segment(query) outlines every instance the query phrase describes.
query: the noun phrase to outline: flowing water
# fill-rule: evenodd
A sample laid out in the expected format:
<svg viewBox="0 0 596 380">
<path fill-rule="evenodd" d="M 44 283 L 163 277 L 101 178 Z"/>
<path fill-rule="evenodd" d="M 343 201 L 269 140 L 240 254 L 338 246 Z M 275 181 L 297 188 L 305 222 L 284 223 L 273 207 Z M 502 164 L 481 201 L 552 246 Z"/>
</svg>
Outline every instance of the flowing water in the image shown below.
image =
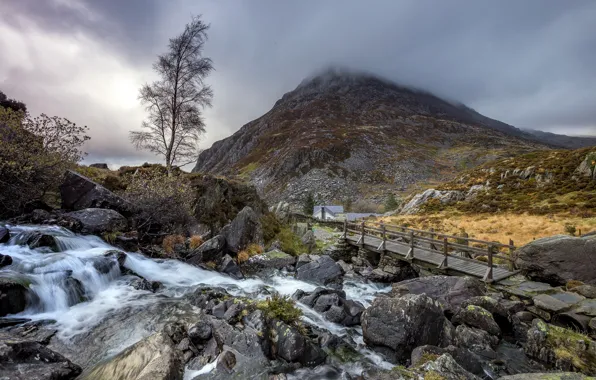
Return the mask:
<svg viewBox="0 0 596 380">
<path fill-rule="evenodd" d="M 164 285 L 155 293 L 134 289 L 131 285 L 131 276 L 121 275 L 116 256 L 104 256 L 110 251 L 116 249 L 95 236 L 80 236 L 59 227 L 37 226 L 8 226 L 11 232 L 10 242 L 0 246 L 2 253 L 13 257 L 13 264 L 0 270 L 0 276 L 15 278 L 28 284 L 31 294 L 27 309 L 17 316 L 38 320 L 51 320 L 57 331 L 58 343 L 51 344 L 78 357 L 71 359 L 78 364 L 86 366 L 113 355 L 149 335 L 170 318 L 183 317 L 193 307 L 183 304 L 182 296 L 202 285 L 224 287 L 230 294 L 264 298 L 263 288 L 269 288 L 285 295 L 292 295 L 296 290 L 313 291 L 317 286 L 297 280 L 286 274 L 280 274 L 264 279 L 259 278 L 236 280 L 216 272 L 204 270 L 176 260 L 151 259 L 136 253 L 128 253 L 124 266 L 149 281 L 159 281 Z M 356 347 L 370 363 L 383 368 L 390 368 L 391 364 L 384 361 L 380 356 L 365 348 L 359 329 L 342 326 L 327 321 L 317 312 L 299 303 L 304 315 L 304 321 L 341 336 L 350 335 L 355 342 Z M 348 298 L 362 302 L 367 307 L 378 292 L 389 290 L 375 285 L 346 281 L 344 289 Z M 60 252 L 52 252 L 46 248 L 30 249 L 25 243 L 32 234 L 37 232 L 54 236 Z M 100 347 L 94 347 L 92 353 L 85 355 L 80 347 L 84 339 L 94 342 L 101 341 Z M 362 365 L 346 365 L 346 371 L 357 374 L 362 371 Z M 201 374 L 214 368 L 213 363 L 201 370 Z M 187 371 L 185 378 L 192 378 L 196 371 Z M 99 333 L 106 334 L 97 339 Z"/>
</svg>

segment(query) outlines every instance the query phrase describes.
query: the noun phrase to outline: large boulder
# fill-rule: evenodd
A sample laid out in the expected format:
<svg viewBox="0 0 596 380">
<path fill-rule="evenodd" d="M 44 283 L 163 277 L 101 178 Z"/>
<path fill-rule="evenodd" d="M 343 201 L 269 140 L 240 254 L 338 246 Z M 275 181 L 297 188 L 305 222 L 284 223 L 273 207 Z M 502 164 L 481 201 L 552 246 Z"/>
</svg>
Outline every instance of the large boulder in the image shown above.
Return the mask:
<svg viewBox="0 0 596 380">
<path fill-rule="evenodd" d="M 479 280 L 469 277 L 441 276 L 427 276 L 408 280 L 393 284 L 392 295 L 398 297 L 407 294 L 424 294 L 438 301 L 447 313 L 455 313 L 460 307 L 463 302 L 472 297 L 484 295 L 486 290 L 485 285 Z"/>
<path fill-rule="evenodd" d="M 453 323 L 458 324 L 465 324 L 469 326 L 481 329 L 491 334 L 491 335 L 500 336 L 501 330 L 497 323 L 495 321 L 492 314 L 482 307 L 474 305 L 468 305 L 467 307 L 461 308 L 457 314 L 452 319 Z"/>
<path fill-rule="evenodd" d="M 0 379 L 29 380 L 67 380 L 76 378 L 81 372 L 81 368 L 63 356 L 49 349 L 38 342 L 24 339 L 17 336 L 9 335 L 5 333 L 0 333 Z"/>
<path fill-rule="evenodd" d="M 126 230 L 128 225 L 127 219 L 116 211 L 111 209 L 91 208 L 81 210 L 67 213 L 63 216 L 75 220 L 80 226 L 80 232 L 86 234 L 100 234 L 108 232 L 117 232 Z"/>
<path fill-rule="evenodd" d="M 384 354 L 390 362 L 404 363 L 408 360 L 413 349 L 422 345 L 446 346 L 450 344 L 453 327 L 449 321 L 444 317 L 443 311 L 438 302 L 425 295 L 406 295 L 400 298 L 376 298 L 368 309 L 362 314 L 361 321 L 364 340 L 367 345 Z"/>
<path fill-rule="evenodd" d="M 297 268 L 296 278 L 300 280 L 320 285 L 327 285 L 333 283 L 337 283 L 341 281 L 342 271 L 340 266 L 328 256 L 319 256 L 314 260 Z"/>
<path fill-rule="evenodd" d="M 198 265 L 202 263 L 213 262 L 217 262 L 221 260 L 223 256 L 226 246 L 226 238 L 220 235 L 218 235 L 208 240 L 194 250 L 187 256 L 186 261 L 190 264 L 194 265 Z"/>
<path fill-rule="evenodd" d="M 275 249 L 262 254 L 250 257 L 249 260 L 242 264 L 243 271 L 253 273 L 267 271 L 280 270 L 292 266 L 296 263 L 296 257 L 290 255 L 279 250 Z"/>
<path fill-rule="evenodd" d="M 11 256 L 7 255 L 0 254 L 0 268 L 11 265 L 13 261 Z"/>
<path fill-rule="evenodd" d="M 280 321 L 274 321 L 270 327 L 269 332 L 269 339 L 272 343 L 271 348 L 272 357 L 278 357 L 289 362 L 297 362 L 305 366 L 314 366 L 323 363 L 326 358 L 325 352 L 315 343 L 301 334 L 295 327 L 292 327 Z"/>
<path fill-rule="evenodd" d="M 227 245 L 227 249 L 233 253 L 237 253 L 252 243 L 263 245 L 263 236 L 262 227 L 258 216 L 251 207 L 247 206 L 240 211 L 234 220 L 222 230 L 222 233 L 225 237 Z"/>
<path fill-rule="evenodd" d="M 435 199 L 439 201 L 443 204 L 449 204 L 465 200 L 466 196 L 465 192 L 459 191 L 455 191 L 451 190 L 447 191 L 441 191 L 433 189 L 429 189 L 416 195 L 406 204 L 405 204 L 401 210 L 401 214 L 414 214 L 420 210 L 421 206 L 430 200 Z"/>
<path fill-rule="evenodd" d="M 548 283 L 555 286 L 564 285 L 570 280 L 578 280 L 590 284 L 596 284 L 596 240 L 596 236 L 588 236 L 579 238 L 561 235 L 536 240 L 517 250 L 513 255 L 516 265 L 521 269 L 523 274 L 533 280 Z"/>
<path fill-rule="evenodd" d="M 25 310 L 27 303 L 27 293 L 26 280 L 22 280 L 0 277 L 0 317 L 21 312 Z"/>
<path fill-rule="evenodd" d="M 236 279 L 240 279 L 244 278 L 243 274 L 233 258 L 229 255 L 225 255 L 222 259 L 217 268 L 218 271 L 227 274 L 232 277 Z"/>
<path fill-rule="evenodd" d="M 323 288 L 318 288 L 309 293 L 301 290 L 295 292 L 292 298 L 302 303 L 320 313 L 328 320 L 332 322 L 348 326 L 359 325 L 362 313 L 365 309 L 361 303 L 350 300 L 346 300 L 345 292 L 341 291 Z"/>
<path fill-rule="evenodd" d="M 150 380 L 179 380 L 183 379 L 184 365 L 180 352 L 176 348 L 176 344 L 165 331 L 161 331 L 140 341 L 109 360 L 99 364 L 84 374 L 81 378 L 87 380 L 102 380 L 106 379 L 121 380 Z"/>
<path fill-rule="evenodd" d="M 132 204 L 108 190 L 104 187 L 94 182 L 88 178 L 70 170 L 66 172 L 63 182 L 60 187 L 60 190 L 63 208 L 69 210 L 80 210 L 90 208 L 102 208 L 114 210 L 125 216 L 130 216 L 135 212 L 135 208 Z"/>
<path fill-rule="evenodd" d="M 575 169 L 575 174 L 581 176 L 596 180 L 596 165 L 593 163 L 596 162 L 596 151 L 588 154 L 579 166 Z"/>
</svg>

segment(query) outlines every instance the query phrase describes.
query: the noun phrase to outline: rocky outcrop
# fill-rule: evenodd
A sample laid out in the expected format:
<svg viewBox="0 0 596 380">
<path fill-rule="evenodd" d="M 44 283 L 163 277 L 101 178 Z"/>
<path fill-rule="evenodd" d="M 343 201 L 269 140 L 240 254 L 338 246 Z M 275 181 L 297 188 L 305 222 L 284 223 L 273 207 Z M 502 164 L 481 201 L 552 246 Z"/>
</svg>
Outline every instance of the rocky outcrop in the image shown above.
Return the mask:
<svg viewBox="0 0 596 380">
<path fill-rule="evenodd" d="M 64 214 L 64 217 L 75 220 L 80 226 L 80 232 L 84 234 L 102 234 L 108 232 L 118 232 L 126 230 L 128 226 L 128 223 L 126 218 L 116 211 L 111 209 L 92 208 L 88 208 L 77 211 L 71 212 Z"/>
<path fill-rule="evenodd" d="M 289 326 L 281 321 L 274 321 L 269 330 L 269 340 L 272 342 L 271 347 L 271 352 L 274 357 L 279 357 L 289 362 L 297 362 L 306 366 L 314 366 L 323 363 L 326 357 L 325 352 L 315 343 L 305 337 L 293 327 Z"/>
<path fill-rule="evenodd" d="M 329 257 L 327 256 L 314 256 L 314 260 L 302 265 L 297 268 L 296 278 L 302 281 L 310 282 L 315 284 L 322 285 L 337 284 L 341 282 L 342 271 L 338 264 Z M 313 257 L 311 254 L 311 260 Z"/>
<path fill-rule="evenodd" d="M 0 277 L 0 317 L 10 314 L 14 314 L 24 311 L 27 304 L 27 284 L 25 279 L 13 279 Z"/>
<path fill-rule="evenodd" d="M 275 249 L 249 258 L 249 260 L 241 265 L 243 271 L 249 273 L 259 273 L 293 267 L 296 262 L 296 257 L 290 255 L 279 250 Z"/>
<path fill-rule="evenodd" d="M 453 326 L 444 316 L 443 311 L 439 303 L 424 295 L 406 295 L 399 298 L 376 298 L 371 305 L 362 315 L 361 322 L 365 344 L 384 354 L 388 361 L 396 363 L 405 363 L 410 357 L 411 351 L 418 346 L 425 345 L 446 346 L 450 344 L 450 338 L 453 332 Z"/>
<path fill-rule="evenodd" d="M 521 269 L 523 274 L 533 280 L 548 283 L 552 285 L 564 285 L 570 280 L 578 280 L 590 284 L 596 284 L 596 259 L 596 236 L 577 238 L 564 235 L 559 235 L 541 239 L 532 242 L 514 252 L 513 256 L 517 267 Z"/>
<path fill-rule="evenodd" d="M 186 258 L 187 262 L 193 265 L 198 265 L 202 263 L 213 262 L 217 262 L 221 260 L 225 251 L 226 246 L 226 242 L 225 237 L 218 235 L 203 243 L 203 244 L 196 249 L 191 252 Z"/>
<path fill-rule="evenodd" d="M 301 290 L 296 291 L 292 297 L 293 299 L 302 303 L 320 313 L 329 321 L 347 326 L 360 325 L 361 316 L 365 308 L 361 303 L 346 299 L 345 292 L 323 288 L 318 288 L 311 292 L 305 292 Z"/>
<path fill-rule="evenodd" d="M 240 211 L 231 223 L 223 229 L 221 233 L 226 239 L 227 248 L 230 252 L 237 253 L 252 243 L 254 243 L 263 246 L 263 234 L 261 224 L 258 216 L 251 207 L 247 206 Z"/>
<path fill-rule="evenodd" d="M 485 285 L 477 279 L 469 277 L 441 276 L 429 276 L 403 281 L 399 283 L 393 284 L 392 295 L 397 296 L 401 296 L 407 294 L 425 294 L 438 302 L 447 313 L 455 313 L 463 302 L 473 297 L 485 295 Z"/>
<path fill-rule="evenodd" d="M 578 372 L 592 376 L 596 374 L 596 343 L 585 335 L 579 334 L 571 330 L 548 324 L 541 320 L 536 319 L 532 322 L 532 326 L 527 332 L 527 340 L 524 346 L 525 352 L 530 356 L 545 363 L 549 364 L 560 370 Z"/>
<path fill-rule="evenodd" d="M 135 207 L 131 203 L 116 195 L 104 187 L 94 182 L 88 178 L 70 170 L 66 172 L 63 182 L 60 187 L 62 203 L 62 207 L 67 210 L 81 210 L 89 208 L 101 208 L 114 210 L 125 216 L 131 216 L 135 211 Z"/>
<path fill-rule="evenodd" d="M 596 181 L 596 151 L 588 154 L 575 171 L 575 175 L 589 178 Z"/>
<path fill-rule="evenodd" d="M 15 336 L 0 332 L 0 378 L 4 379 L 27 380 L 66 380 L 75 379 L 81 372 L 81 368 L 63 356 L 49 349 L 38 342 L 25 339 Z"/>
<path fill-rule="evenodd" d="M 200 174 L 197 173 L 190 177 L 191 184 L 194 194 L 195 201 L 194 210 L 195 219 L 200 223 L 206 225 L 214 234 L 218 231 L 237 215 L 244 207 L 249 206 L 257 215 L 261 215 L 267 211 L 267 206 L 263 200 L 259 197 L 255 188 L 243 182 L 236 181 L 223 177 Z"/>
<path fill-rule="evenodd" d="M 161 331 L 144 339 L 120 353 L 115 357 L 107 361 L 96 366 L 83 375 L 81 378 L 87 380 L 102 380 L 106 379 L 121 380 L 143 380 L 147 379 L 164 380 L 181 380 L 183 375 L 184 365 L 180 352 L 176 348 L 176 344 L 165 331 Z"/>
<path fill-rule="evenodd" d="M 407 203 L 402 207 L 401 212 L 403 214 L 414 214 L 418 212 L 423 205 L 429 201 L 434 199 L 438 200 L 442 204 L 451 204 L 456 202 L 465 200 L 466 196 L 464 192 L 451 190 L 445 191 L 441 191 L 433 189 L 429 189 L 421 193 L 417 194 Z"/>
</svg>

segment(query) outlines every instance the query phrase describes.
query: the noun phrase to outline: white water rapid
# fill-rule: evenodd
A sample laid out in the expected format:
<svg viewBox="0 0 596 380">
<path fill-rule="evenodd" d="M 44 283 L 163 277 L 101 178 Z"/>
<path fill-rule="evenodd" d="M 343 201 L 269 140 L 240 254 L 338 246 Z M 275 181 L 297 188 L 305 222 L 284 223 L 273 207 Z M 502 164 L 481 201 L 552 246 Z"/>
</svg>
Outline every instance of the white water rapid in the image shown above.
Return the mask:
<svg viewBox="0 0 596 380">
<path fill-rule="evenodd" d="M 297 290 L 312 291 L 317 287 L 283 274 L 264 279 L 259 278 L 236 280 L 216 272 L 204 270 L 176 260 L 151 259 L 136 253 L 128 253 L 124 266 L 149 281 L 159 281 L 164 285 L 155 293 L 136 289 L 131 286 L 132 276 L 121 274 L 116 254 L 109 256 L 109 252 L 116 249 L 95 236 L 80 236 L 59 227 L 37 226 L 7 226 L 11 232 L 11 240 L 6 244 L 0 244 L 0 253 L 13 257 L 13 264 L 0 270 L 0 277 L 14 278 L 29 286 L 30 296 L 26 310 L 15 316 L 35 320 L 49 320 L 58 331 L 57 338 L 67 347 L 75 344 L 77 338 L 91 332 L 99 325 L 108 321 L 123 310 L 134 310 L 134 314 L 143 317 L 142 310 L 148 315 L 146 320 L 136 321 L 134 325 L 127 325 L 102 342 L 102 357 L 110 357 L 154 332 L 151 325 L 159 320 L 147 310 L 161 302 L 178 302 L 184 294 L 194 290 L 197 285 L 219 286 L 225 288 L 230 294 L 264 298 L 264 293 L 260 291 L 265 287 L 285 295 L 291 295 Z M 340 336 L 350 334 L 357 343 L 357 349 L 371 362 L 382 368 L 392 368 L 380 356 L 365 348 L 359 329 L 348 328 L 327 321 L 317 312 L 303 305 L 299 304 L 304 313 L 303 320 Z M 344 289 L 348 298 L 359 301 L 368 306 L 376 293 L 389 290 L 374 285 L 346 281 Z M 46 248 L 31 249 L 24 243 L 35 231 L 54 236 L 60 252 L 52 252 Z M 358 374 L 363 369 L 355 363 L 346 367 L 347 372 Z M 201 371 L 213 369 L 215 364 L 211 363 Z"/>
</svg>

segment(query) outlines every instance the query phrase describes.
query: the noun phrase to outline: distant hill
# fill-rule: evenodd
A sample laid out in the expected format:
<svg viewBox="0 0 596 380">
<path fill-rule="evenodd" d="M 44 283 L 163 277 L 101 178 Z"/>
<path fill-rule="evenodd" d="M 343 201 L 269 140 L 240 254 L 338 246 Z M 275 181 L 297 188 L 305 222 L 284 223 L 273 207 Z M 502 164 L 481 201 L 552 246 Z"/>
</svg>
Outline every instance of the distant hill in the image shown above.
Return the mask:
<svg viewBox="0 0 596 380">
<path fill-rule="evenodd" d="M 447 101 L 427 92 L 399 85 L 372 75 L 334 69 L 304 80 L 295 90 L 285 94 L 265 115 L 245 125 L 231 136 L 215 143 L 201 154 L 193 171 L 226 175 L 238 175 L 253 182 L 270 203 L 282 200 L 297 204 L 311 191 L 319 201 L 342 203 L 349 199 L 368 199 L 379 202 L 390 192 L 402 190 L 422 181 L 439 181 L 451 179 L 458 173 L 492 160 L 508 157 L 531 151 L 549 149 L 557 144 L 512 126 L 484 116 L 464 105 Z"/>
<path fill-rule="evenodd" d="M 437 191 L 427 190 L 426 196 L 418 195 L 404 203 L 402 213 L 434 213 L 451 209 L 463 212 L 476 213 L 512 212 L 517 213 L 546 214 L 569 213 L 585 218 L 596 217 L 596 146 L 574 150 L 547 150 L 537 151 L 513 157 L 488 162 L 476 168 L 464 172 L 452 180 L 435 187 Z"/>
</svg>

